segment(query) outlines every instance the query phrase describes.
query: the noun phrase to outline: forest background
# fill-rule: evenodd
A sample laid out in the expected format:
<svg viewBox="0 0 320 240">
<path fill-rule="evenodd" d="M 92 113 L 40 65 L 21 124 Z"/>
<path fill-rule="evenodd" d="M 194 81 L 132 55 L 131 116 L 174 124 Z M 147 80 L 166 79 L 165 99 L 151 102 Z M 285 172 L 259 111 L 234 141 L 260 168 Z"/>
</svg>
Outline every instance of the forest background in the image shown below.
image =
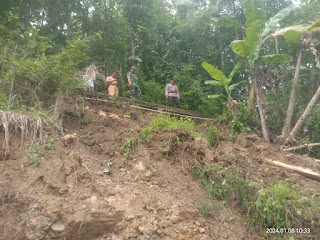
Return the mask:
<svg viewBox="0 0 320 240">
<path fill-rule="evenodd" d="M 277 136 L 282 136 L 282 141 L 288 137 L 293 126 L 305 110 L 312 98 L 316 96 L 311 112 L 304 120 L 302 129 L 295 138 L 296 144 L 320 142 L 320 104 L 316 102 L 319 96 L 320 65 L 317 53 L 319 49 L 319 22 L 320 2 L 316 0 L 302 0 L 294 3 L 290 0 L 170 0 L 67 0 L 6 0 L 1 2 L 0 15 L 0 109 L 5 110 L 25 111 L 38 113 L 48 109 L 54 104 L 56 98 L 61 92 L 70 93 L 80 84 L 75 78 L 76 73 L 94 62 L 108 77 L 112 70 L 116 70 L 121 81 L 120 91 L 123 96 L 127 89 L 126 74 L 132 65 L 137 65 L 137 73 L 142 88 L 143 100 L 166 105 L 164 94 L 165 86 L 174 76 L 179 87 L 183 108 L 215 116 L 220 122 L 228 122 L 233 130 L 243 132 L 261 131 L 266 140 L 277 141 Z M 224 107 L 230 93 L 238 102 L 239 113 L 233 114 Z M 310 151 L 303 149 L 300 153 L 320 157 L 320 150 L 315 148 Z M 258 102 L 249 107 L 254 86 Z M 222 73 L 227 76 L 231 73 L 232 85 L 222 83 L 226 79 Z M 97 91 L 106 91 L 104 84 L 95 86 Z M 275 17 L 281 11 L 289 10 L 281 17 Z M 262 35 L 268 30 L 268 37 L 262 41 Z M 291 104 L 292 111 L 291 115 L 287 112 Z M 221 82 L 214 81 L 208 82 L 212 77 Z M 257 52 L 256 59 L 251 58 Z"/>
</svg>

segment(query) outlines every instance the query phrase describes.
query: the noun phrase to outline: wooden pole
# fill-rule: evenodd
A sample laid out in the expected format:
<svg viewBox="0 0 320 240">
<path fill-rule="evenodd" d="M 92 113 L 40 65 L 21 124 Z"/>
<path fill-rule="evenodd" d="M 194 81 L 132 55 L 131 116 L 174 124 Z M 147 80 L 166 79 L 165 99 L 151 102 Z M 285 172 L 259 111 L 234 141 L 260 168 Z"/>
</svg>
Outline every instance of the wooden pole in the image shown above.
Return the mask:
<svg viewBox="0 0 320 240">
<path fill-rule="evenodd" d="M 285 151 L 293 151 L 305 148 L 311 148 L 316 146 L 320 146 L 320 143 L 310 143 L 312 144 L 307 144 L 295 146 L 295 147 L 288 148 L 282 149 Z"/>
<path fill-rule="evenodd" d="M 264 161 L 269 164 L 287 169 L 297 173 L 311 179 L 318 181 L 320 181 L 320 174 L 317 172 L 315 172 L 310 169 L 300 167 L 286 164 L 282 162 L 275 161 L 265 158 Z"/>
</svg>

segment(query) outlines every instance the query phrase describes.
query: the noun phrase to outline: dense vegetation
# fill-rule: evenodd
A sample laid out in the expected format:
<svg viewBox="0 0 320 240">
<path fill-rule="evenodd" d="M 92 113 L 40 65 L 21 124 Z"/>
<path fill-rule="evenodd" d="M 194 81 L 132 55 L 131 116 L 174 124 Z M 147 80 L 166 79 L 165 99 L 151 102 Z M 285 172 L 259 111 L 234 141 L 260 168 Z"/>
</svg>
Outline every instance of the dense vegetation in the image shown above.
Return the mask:
<svg viewBox="0 0 320 240">
<path fill-rule="evenodd" d="M 122 83 L 120 87 L 122 96 L 128 88 L 125 76 L 131 65 L 137 65 L 137 74 L 142 86 L 143 100 L 159 103 L 166 103 L 164 96 L 164 86 L 173 77 L 177 79 L 183 108 L 217 116 L 223 121 L 230 122 L 234 131 L 254 131 L 261 128 L 265 139 L 276 140 L 275 136 L 282 135 L 283 140 L 287 139 L 292 128 L 306 108 L 319 86 L 319 71 L 320 65 L 317 51 L 319 47 L 320 3 L 316 0 L 303 0 L 295 5 L 289 0 L 243 0 L 238 1 L 194 0 L 97 0 L 71 1 L 51 0 L 8 0 L 1 3 L 0 16 L 0 109 L 20 110 L 29 109 L 43 110 L 51 106 L 60 92 L 72 93 L 73 89 L 80 84 L 74 77 L 78 71 L 94 62 L 106 75 L 110 75 L 111 70 L 116 70 Z M 315 102 L 295 140 L 299 143 L 320 142 L 320 135 L 318 129 L 320 114 L 320 105 Z M 224 106 L 231 96 L 238 101 L 238 113 L 232 115 Z M 254 99 L 251 90 L 256 89 L 257 105 Z M 105 91 L 105 87 L 99 86 L 96 91 Z M 312 155 L 320 155 L 319 151 L 313 150 Z"/>
</svg>

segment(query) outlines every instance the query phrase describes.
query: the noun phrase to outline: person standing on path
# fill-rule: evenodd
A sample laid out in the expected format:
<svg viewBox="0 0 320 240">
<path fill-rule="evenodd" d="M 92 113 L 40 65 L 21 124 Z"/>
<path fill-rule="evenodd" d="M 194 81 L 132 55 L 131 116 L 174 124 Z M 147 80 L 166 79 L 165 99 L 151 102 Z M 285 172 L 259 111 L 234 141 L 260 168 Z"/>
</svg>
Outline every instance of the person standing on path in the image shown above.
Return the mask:
<svg viewBox="0 0 320 240">
<path fill-rule="evenodd" d="M 117 86 L 118 84 L 118 79 L 116 77 L 116 72 L 114 71 L 113 70 L 111 76 L 108 76 L 106 79 L 107 84 L 109 84 L 108 91 L 109 96 L 113 96 L 117 97 L 119 95 L 119 91 Z"/>
<path fill-rule="evenodd" d="M 130 72 L 127 73 L 127 77 L 129 86 L 130 87 L 128 92 L 126 93 L 127 95 L 127 97 L 136 99 L 140 100 L 142 99 L 142 95 L 139 84 L 138 79 L 135 73 L 136 69 L 136 67 L 134 66 L 132 66 Z"/>
<path fill-rule="evenodd" d="M 168 98 L 168 102 L 169 106 L 174 107 L 174 104 L 176 104 L 178 108 L 181 108 L 180 97 L 180 96 L 179 92 L 178 87 L 175 83 L 175 79 L 174 78 L 170 81 L 172 82 L 166 85 L 165 95 L 167 100 Z"/>
</svg>

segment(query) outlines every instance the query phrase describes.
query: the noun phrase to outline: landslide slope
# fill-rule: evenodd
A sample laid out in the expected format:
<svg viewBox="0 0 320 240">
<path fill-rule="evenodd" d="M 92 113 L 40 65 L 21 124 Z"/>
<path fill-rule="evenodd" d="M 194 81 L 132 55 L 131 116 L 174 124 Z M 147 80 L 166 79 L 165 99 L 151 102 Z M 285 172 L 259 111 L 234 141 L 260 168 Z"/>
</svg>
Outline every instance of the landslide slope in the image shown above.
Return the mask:
<svg viewBox="0 0 320 240">
<path fill-rule="evenodd" d="M 267 158 L 311 168 L 319 171 L 319 165 L 311 159 L 282 153 L 278 148 L 265 143 L 255 135 L 240 135 L 232 142 L 222 136 L 227 134 L 224 126 L 217 126 L 221 131 L 220 138 L 213 147 L 208 148 L 202 139 L 194 136 L 186 131 L 165 129 L 152 132 L 147 140 L 131 140 L 155 117 L 154 113 L 130 110 L 120 104 L 107 104 L 87 103 L 83 112 L 81 106 L 69 99 L 65 99 L 62 114 L 64 127 L 67 131 L 67 138 L 49 126 L 45 126 L 45 132 L 54 142 L 54 149 L 47 149 L 37 164 L 32 164 L 28 141 L 21 142 L 20 135 L 12 135 L 10 159 L 0 161 L 0 197 L 0 239 L 72 239 L 76 240 L 101 239 L 257 239 L 260 233 L 251 226 L 236 204 L 225 205 L 208 196 L 206 189 L 202 187 L 201 182 L 193 179 L 190 169 L 195 165 L 203 166 L 206 162 L 217 165 L 234 172 L 248 182 L 262 179 L 267 183 L 277 180 L 291 179 L 292 183 L 302 189 L 305 194 L 310 195 L 319 190 L 319 183 L 278 167 L 265 165 L 262 159 Z M 199 212 L 199 206 L 204 206 L 209 200 L 214 206 L 206 218 Z M 126 143 L 133 147 L 126 159 L 120 149 Z M 0 142 L 3 145 L 3 131 Z"/>
</svg>

